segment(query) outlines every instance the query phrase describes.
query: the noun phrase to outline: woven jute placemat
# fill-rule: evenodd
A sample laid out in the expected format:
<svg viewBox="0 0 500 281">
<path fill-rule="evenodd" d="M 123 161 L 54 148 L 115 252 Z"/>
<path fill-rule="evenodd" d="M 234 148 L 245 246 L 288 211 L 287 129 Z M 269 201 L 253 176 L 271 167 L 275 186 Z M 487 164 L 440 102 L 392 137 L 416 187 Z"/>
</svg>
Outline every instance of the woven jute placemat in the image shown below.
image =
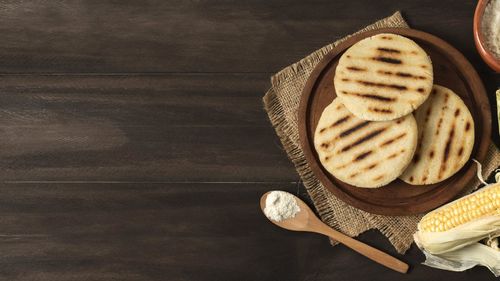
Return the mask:
<svg viewBox="0 0 500 281">
<path fill-rule="evenodd" d="M 386 216 L 371 214 L 348 205 L 336 197 L 325 188 L 314 175 L 306 161 L 300 145 L 298 127 L 298 109 L 302 91 L 311 72 L 324 55 L 349 36 L 347 36 L 312 53 L 298 62 L 287 67 L 271 77 L 271 87 L 264 97 L 264 107 L 275 130 L 281 141 L 285 151 L 295 166 L 314 205 L 322 220 L 330 226 L 350 236 L 356 236 L 369 229 L 377 229 L 386 236 L 399 253 L 404 253 L 410 246 L 413 241 L 412 235 L 416 230 L 416 226 L 422 215 L 408 216 Z M 398 11 L 391 16 L 378 21 L 364 28 L 358 32 L 388 27 L 398 27 L 409 28 L 407 24 Z M 483 163 L 483 175 L 489 175 L 500 164 L 500 154 L 498 149 L 492 144 Z M 481 184 L 478 179 L 474 179 L 469 185 L 473 189 Z"/>
</svg>

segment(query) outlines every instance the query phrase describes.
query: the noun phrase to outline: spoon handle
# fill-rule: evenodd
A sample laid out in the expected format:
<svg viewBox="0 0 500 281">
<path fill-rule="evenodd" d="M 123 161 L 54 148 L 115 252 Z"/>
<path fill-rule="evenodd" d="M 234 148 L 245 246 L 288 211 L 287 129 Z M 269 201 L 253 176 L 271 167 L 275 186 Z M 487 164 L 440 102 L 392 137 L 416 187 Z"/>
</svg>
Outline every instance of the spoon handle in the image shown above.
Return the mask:
<svg viewBox="0 0 500 281">
<path fill-rule="evenodd" d="M 388 254 L 370 246 L 352 238 L 346 235 L 334 230 L 323 223 L 322 223 L 316 228 L 317 232 L 323 234 L 330 237 L 339 242 L 374 261 L 398 272 L 402 273 L 406 273 L 410 267 L 405 263 L 393 257 Z"/>
</svg>

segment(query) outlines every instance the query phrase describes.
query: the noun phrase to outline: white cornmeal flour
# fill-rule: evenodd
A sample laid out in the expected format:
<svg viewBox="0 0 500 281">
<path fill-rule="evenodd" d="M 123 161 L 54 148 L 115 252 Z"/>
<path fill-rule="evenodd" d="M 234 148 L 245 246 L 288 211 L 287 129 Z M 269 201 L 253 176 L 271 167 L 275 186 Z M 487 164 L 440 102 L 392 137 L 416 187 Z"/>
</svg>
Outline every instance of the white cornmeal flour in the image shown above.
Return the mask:
<svg viewBox="0 0 500 281">
<path fill-rule="evenodd" d="M 280 222 L 280 221 L 292 218 L 300 211 L 300 209 L 293 195 L 286 192 L 280 191 L 272 191 L 267 195 L 266 202 L 266 206 L 264 210 L 265 215 L 270 219 L 274 221 Z"/>
<path fill-rule="evenodd" d="M 485 10 L 481 22 L 481 29 L 486 42 L 484 42 L 488 50 L 492 52 L 495 57 L 500 61 L 500 0 L 490 0 L 485 8 Z"/>
</svg>

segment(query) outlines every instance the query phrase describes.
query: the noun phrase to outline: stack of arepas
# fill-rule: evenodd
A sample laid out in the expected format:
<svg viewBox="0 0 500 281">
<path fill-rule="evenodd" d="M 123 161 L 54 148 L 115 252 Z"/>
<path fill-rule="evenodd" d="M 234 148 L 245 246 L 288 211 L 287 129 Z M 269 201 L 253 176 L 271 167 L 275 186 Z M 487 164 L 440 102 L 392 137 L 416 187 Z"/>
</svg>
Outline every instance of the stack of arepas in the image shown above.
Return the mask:
<svg viewBox="0 0 500 281">
<path fill-rule="evenodd" d="M 433 84 L 433 69 L 431 59 L 417 43 L 400 35 L 384 33 L 376 35 L 362 40 L 350 47 L 341 57 L 335 72 L 334 83 L 337 98 L 324 109 L 315 131 L 314 144 L 320 160 L 326 170 L 340 180 L 357 187 L 374 188 L 383 186 L 398 178 L 412 185 L 421 185 L 437 183 L 450 177 L 463 167 L 470 157 L 474 143 L 474 122 L 467 107 L 458 95 L 448 88 Z"/>
</svg>

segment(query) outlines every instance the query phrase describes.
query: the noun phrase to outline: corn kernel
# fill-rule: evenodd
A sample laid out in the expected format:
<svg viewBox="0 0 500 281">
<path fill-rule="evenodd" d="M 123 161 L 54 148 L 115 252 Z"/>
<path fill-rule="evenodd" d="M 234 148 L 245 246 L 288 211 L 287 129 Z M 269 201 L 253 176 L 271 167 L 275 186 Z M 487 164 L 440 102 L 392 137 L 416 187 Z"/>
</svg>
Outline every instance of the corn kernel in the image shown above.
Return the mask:
<svg viewBox="0 0 500 281">
<path fill-rule="evenodd" d="M 444 208 L 430 213 L 425 216 L 421 222 L 421 226 L 424 231 L 437 232 L 446 231 L 460 225 L 485 216 L 496 214 L 500 214 L 500 185 L 497 184 L 483 189 L 463 198 L 457 200 Z"/>
</svg>

